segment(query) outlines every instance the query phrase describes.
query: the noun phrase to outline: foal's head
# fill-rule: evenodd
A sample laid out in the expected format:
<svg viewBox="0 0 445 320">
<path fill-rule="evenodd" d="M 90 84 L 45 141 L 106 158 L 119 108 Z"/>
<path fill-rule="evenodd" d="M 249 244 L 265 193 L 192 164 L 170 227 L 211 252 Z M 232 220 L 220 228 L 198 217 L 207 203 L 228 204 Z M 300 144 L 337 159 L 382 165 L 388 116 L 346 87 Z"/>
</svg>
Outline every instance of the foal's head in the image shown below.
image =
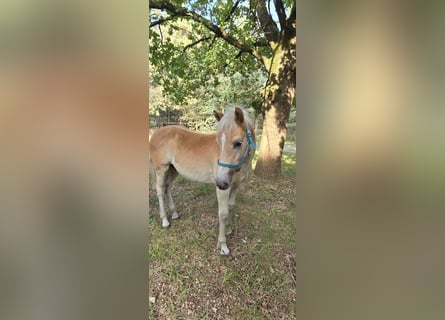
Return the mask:
<svg viewBox="0 0 445 320">
<path fill-rule="evenodd" d="M 218 121 L 217 130 L 217 143 L 219 152 L 218 167 L 217 173 L 215 181 L 218 188 L 224 190 L 228 189 L 231 183 L 233 174 L 241 169 L 241 165 L 246 161 L 249 162 L 248 159 L 251 152 L 254 152 L 255 147 L 254 138 L 254 133 L 251 132 L 252 126 L 247 113 L 241 108 L 236 107 L 228 109 L 224 115 L 217 112 L 214 113 Z"/>
</svg>

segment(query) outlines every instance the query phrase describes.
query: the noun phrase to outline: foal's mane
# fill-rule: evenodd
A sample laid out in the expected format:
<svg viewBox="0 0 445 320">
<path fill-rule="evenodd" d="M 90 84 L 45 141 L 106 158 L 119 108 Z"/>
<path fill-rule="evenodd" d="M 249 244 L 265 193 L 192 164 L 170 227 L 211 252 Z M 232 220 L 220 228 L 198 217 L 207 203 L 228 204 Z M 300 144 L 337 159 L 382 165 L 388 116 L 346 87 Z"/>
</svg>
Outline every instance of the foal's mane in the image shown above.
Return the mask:
<svg viewBox="0 0 445 320">
<path fill-rule="evenodd" d="M 217 131 L 226 130 L 232 130 L 238 125 L 235 120 L 235 107 L 227 107 L 224 113 L 224 115 L 220 120 L 217 125 Z M 252 120 L 249 113 L 243 108 L 241 107 L 237 107 L 242 110 L 244 118 L 244 122 L 247 123 L 248 128 L 253 128 L 253 125 Z"/>
</svg>

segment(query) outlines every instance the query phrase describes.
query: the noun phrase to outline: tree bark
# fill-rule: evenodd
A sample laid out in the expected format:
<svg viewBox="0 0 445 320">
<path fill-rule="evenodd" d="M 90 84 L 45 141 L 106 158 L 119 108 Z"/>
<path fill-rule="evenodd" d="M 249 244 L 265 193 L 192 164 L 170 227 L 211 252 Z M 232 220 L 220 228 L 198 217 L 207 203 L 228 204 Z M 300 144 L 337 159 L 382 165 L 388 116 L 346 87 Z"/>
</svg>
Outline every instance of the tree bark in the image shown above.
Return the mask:
<svg viewBox="0 0 445 320">
<path fill-rule="evenodd" d="M 263 92 L 263 96 L 264 100 L 262 108 L 263 119 L 264 118 L 262 135 L 259 150 L 259 155 L 255 170 L 255 175 L 265 178 L 275 177 L 281 175 L 281 160 L 285 139 L 286 141 L 287 127 L 290 111 L 294 98 L 296 82 L 296 38 L 295 34 L 289 33 L 284 35 L 278 45 L 274 55 L 270 63 L 270 69 L 268 82 Z"/>
</svg>

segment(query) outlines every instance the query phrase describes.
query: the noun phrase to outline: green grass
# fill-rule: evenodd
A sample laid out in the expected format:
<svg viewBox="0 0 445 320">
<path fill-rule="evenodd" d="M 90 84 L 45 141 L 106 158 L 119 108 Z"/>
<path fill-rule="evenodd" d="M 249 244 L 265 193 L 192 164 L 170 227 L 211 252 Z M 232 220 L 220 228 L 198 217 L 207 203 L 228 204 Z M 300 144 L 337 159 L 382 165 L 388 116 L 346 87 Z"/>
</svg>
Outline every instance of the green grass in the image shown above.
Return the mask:
<svg viewBox="0 0 445 320">
<path fill-rule="evenodd" d="M 202 194 L 206 195 L 212 192 L 214 192 L 214 187 L 208 184 L 196 184 L 196 187 L 200 194 Z"/>
<path fill-rule="evenodd" d="M 285 175 L 292 176 L 296 177 L 296 153 L 294 152 L 288 152 L 284 151 L 282 157 L 282 173 Z"/>
<path fill-rule="evenodd" d="M 211 185 L 193 183 L 180 178 L 173 184 L 172 192 L 181 219 L 171 221 L 171 225 L 167 230 L 160 227 L 157 198 L 154 192 L 150 192 L 149 225 L 150 238 L 149 249 L 149 295 L 156 298 L 156 302 L 149 304 L 149 319 L 295 319 L 296 284 L 295 255 L 296 248 L 295 203 L 295 153 L 285 152 L 282 161 L 282 178 L 266 181 L 251 175 L 247 184 L 239 192 L 236 206 L 233 211 L 233 233 L 227 239 L 231 254 L 228 258 L 220 256 L 216 247 L 217 239 L 217 205 L 215 187 Z"/>
</svg>

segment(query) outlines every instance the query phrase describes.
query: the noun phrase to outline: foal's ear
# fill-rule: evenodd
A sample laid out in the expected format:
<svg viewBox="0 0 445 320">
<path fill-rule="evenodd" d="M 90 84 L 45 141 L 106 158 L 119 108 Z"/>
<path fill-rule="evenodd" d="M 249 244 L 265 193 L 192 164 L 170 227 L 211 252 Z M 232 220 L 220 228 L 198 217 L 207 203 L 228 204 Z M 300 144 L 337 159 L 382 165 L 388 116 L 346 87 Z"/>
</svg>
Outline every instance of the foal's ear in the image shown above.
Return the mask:
<svg viewBox="0 0 445 320">
<path fill-rule="evenodd" d="M 235 120 L 240 126 L 244 121 L 244 115 L 242 109 L 238 108 L 240 107 L 235 107 Z"/>
<path fill-rule="evenodd" d="M 214 113 L 214 115 L 218 122 L 219 121 L 221 121 L 219 120 L 223 117 L 223 113 L 219 112 L 215 110 Z"/>
</svg>

